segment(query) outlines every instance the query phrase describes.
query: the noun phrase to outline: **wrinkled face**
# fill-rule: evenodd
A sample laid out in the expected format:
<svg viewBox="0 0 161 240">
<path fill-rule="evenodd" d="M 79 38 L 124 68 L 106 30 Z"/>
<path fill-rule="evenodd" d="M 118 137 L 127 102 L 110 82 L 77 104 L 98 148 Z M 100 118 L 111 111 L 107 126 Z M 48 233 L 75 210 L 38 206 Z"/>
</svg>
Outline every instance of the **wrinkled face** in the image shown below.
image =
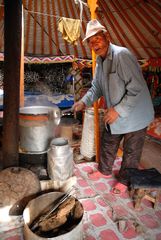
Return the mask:
<svg viewBox="0 0 161 240">
<path fill-rule="evenodd" d="M 97 55 L 102 56 L 100 57 L 105 58 L 108 50 L 109 44 L 109 37 L 108 33 L 105 33 L 101 31 L 101 32 L 98 33 L 91 37 L 87 40 L 89 46 L 91 50 L 93 50 L 96 54 Z"/>
</svg>

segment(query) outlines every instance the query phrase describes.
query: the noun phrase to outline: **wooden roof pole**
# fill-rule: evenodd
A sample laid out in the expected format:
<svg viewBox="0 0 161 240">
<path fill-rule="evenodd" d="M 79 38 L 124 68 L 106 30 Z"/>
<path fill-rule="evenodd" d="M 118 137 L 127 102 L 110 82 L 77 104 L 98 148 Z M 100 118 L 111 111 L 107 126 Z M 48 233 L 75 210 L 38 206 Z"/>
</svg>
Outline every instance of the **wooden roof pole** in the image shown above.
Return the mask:
<svg viewBox="0 0 161 240">
<path fill-rule="evenodd" d="M 19 156 L 18 152 L 19 144 L 19 111 L 20 89 L 20 76 L 21 54 L 21 36 L 22 25 L 21 27 L 22 21 L 22 0 L 14 0 L 16 1 L 5 0 L 4 11 L 5 9 L 4 26 L 4 44 L 5 42 L 4 49 L 4 106 L 3 129 L 3 145 L 2 154 L 3 152 L 2 167 L 4 168 L 14 166 L 19 166 Z"/>
<path fill-rule="evenodd" d="M 24 19 L 23 4 L 22 7 L 22 28 L 21 32 L 22 30 L 21 35 L 21 53 L 20 68 L 20 107 L 24 107 Z"/>
<path fill-rule="evenodd" d="M 95 134 L 95 138 L 96 154 L 96 162 L 99 162 L 100 154 L 100 142 L 99 125 L 98 108 L 98 102 L 97 100 L 94 104 L 94 122 L 95 130 L 94 128 Z M 97 0 L 88 0 L 88 5 L 90 9 L 91 15 L 91 19 L 96 19 L 96 15 L 95 11 L 97 7 Z M 96 55 L 93 50 L 92 53 L 92 72 L 94 76 L 94 74 L 96 63 Z"/>
</svg>

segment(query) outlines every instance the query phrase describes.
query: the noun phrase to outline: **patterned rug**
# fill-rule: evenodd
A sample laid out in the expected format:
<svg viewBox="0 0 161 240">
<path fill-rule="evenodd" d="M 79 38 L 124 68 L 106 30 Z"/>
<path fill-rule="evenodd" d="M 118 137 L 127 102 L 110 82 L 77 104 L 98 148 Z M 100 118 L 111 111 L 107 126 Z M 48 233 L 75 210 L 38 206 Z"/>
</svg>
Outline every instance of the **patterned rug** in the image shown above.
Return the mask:
<svg viewBox="0 0 161 240">
<path fill-rule="evenodd" d="M 161 142 L 161 117 L 157 117 L 159 118 L 155 118 L 154 120 L 149 126 L 147 130 L 147 134 L 152 137 L 158 139 L 156 140 L 160 140 Z"/>
</svg>

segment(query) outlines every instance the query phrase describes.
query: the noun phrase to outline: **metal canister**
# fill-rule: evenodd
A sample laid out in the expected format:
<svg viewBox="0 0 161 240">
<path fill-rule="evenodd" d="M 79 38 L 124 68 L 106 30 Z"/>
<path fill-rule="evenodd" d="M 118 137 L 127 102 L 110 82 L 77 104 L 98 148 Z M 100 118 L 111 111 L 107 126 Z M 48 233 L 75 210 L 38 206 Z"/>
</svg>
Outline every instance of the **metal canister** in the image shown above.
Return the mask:
<svg viewBox="0 0 161 240">
<path fill-rule="evenodd" d="M 56 181 L 65 181 L 71 177 L 73 176 L 73 151 L 69 144 L 67 139 L 63 138 L 59 137 L 61 138 L 55 138 L 51 141 L 50 145 L 50 149 L 49 149 L 47 154 L 48 156 L 47 165 L 48 173 L 50 178 Z"/>
<path fill-rule="evenodd" d="M 30 106 L 28 107 L 24 107 L 20 108 L 19 118 L 20 134 L 20 147 L 23 152 L 41 152 L 46 151 L 48 150 L 51 139 L 55 136 L 54 133 L 56 128 L 60 121 L 60 115 L 61 117 L 60 109 L 56 106 L 52 107 L 44 106 Z"/>
</svg>

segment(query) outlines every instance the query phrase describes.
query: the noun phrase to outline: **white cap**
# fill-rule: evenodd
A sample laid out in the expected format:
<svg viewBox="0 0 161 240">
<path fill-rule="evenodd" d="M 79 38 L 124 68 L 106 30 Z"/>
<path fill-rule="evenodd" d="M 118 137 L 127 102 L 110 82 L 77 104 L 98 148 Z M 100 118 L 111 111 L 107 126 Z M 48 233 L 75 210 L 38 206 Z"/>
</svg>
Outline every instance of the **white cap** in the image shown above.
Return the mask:
<svg viewBox="0 0 161 240">
<path fill-rule="evenodd" d="M 94 19 L 92 20 L 87 23 L 86 34 L 84 40 L 83 38 L 83 42 L 97 33 L 101 31 L 106 32 L 107 32 L 106 28 L 102 25 L 101 25 L 97 19 Z"/>
</svg>

